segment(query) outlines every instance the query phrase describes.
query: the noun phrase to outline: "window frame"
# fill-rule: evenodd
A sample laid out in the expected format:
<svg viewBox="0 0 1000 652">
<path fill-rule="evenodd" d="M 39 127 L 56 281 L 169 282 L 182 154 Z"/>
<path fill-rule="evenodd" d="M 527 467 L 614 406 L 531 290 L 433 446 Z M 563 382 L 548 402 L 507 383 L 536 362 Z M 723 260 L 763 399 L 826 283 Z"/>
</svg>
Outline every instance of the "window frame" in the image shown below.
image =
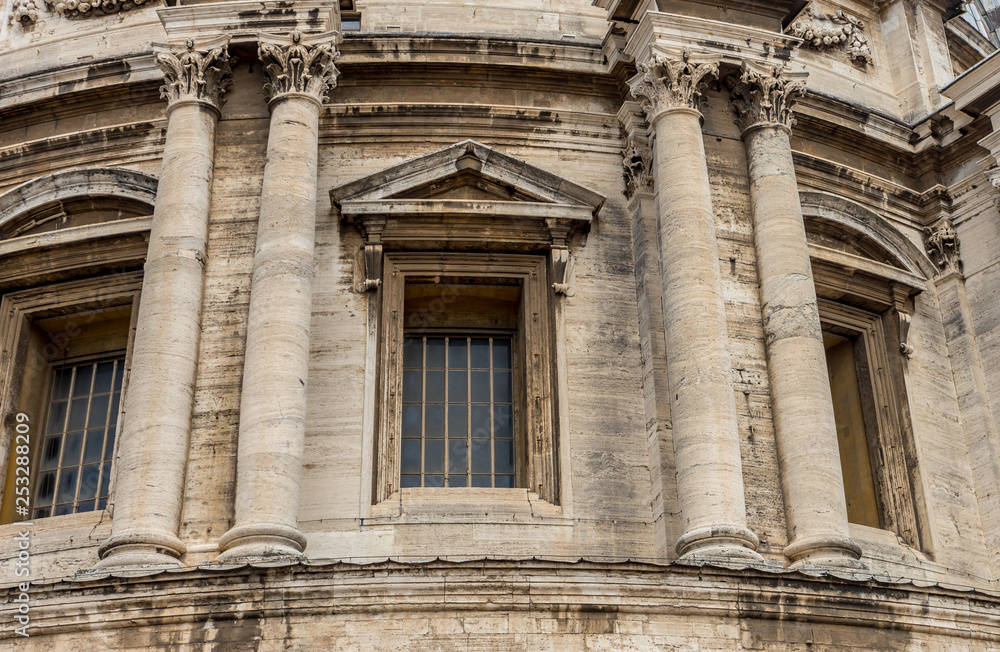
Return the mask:
<svg viewBox="0 0 1000 652">
<path fill-rule="evenodd" d="M 131 364 L 131 357 L 143 272 L 139 270 L 129 270 L 113 274 L 87 278 L 5 293 L 0 300 L 0 350 L 8 353 L 0 357 L 0 410 L 2 429 L 0 436 L 0 477 L 5 478 L 0 490 L 0 523 L 9 524 L 21 520 L 15 516 L 9 475 L 16 414 L 21 410 L 23 383 L 29 356 L 45 356 L 44 384 L 30 418 L 30 467 L 31 506 L 33 510 L 38 476 L 38 463 L 48 406 L 45 401 L 48 397 L 53 367 L 71 361 L 68 357 L 58 358 L 48 352 L 32 350 L 29 333 L 34 321 L 57 315 L 81 315 L 85 325 L 99 319 L 95 315 L 108 308 L 127 307 L 131 309 L 129 328 L 127 335 L 121 400 L 118 409 L 118 423 L 121 423 Z M 106 510 L 112 510 L 115 482 L 115 462 L 122 437 L 120 431 L 115 437 L 107 505 Z M 120 351 L 118 346 L 80 358 Z M 56 339 L 46 346 L 55 346 L 57 353 L 62 347 Z M 75 513 L 61 517 L 80 516 Z"/>
<path fill-rule="evenodd" d="M 915 459 L 901 415 L 909 409 L 901 379 L 897 379 L 892 366 L 882 315 L 840 302 L 819 298 L 818 302 L 821 324 L 851 333 L 863 343 L 865 367 L 857 369 L 859 383 L 870 388 L 874 405 L 875 432 L 866 431 L 881 529 L 893 531 L 912 547 L 919 547 L 920 541 L 917 514 L 907 458 Z"/>
<path fill-rule="evenodd" d="M 537 492 L 542 499 L 554 504 L 559 501 L 554 393 L 555 363 L 553 353 L 553 319 L 546 257 L 542 255 L 402 252 L 384 254 L 382 282 L 376 300 L 381 302 L 376 411 L 376 435 L 373 483 L 373 505 L 385 501 L 399 490 L 401 444 L 400 427 L 402 396 L 402 346 L 404 339 L 403 306 L 406 278 L 413 276 L 431 276 L 518 280 L 521 285 L 520 321 L 513 355 L 521 361 L 520 382 L 515 381 L 515 464 L 523 469 L 516 479 L 521 489 Z M 506 491 L 479 487 L 478 491 Z M 429 488 L 412 488 L 407 491 L 420 491 Z M 448 488 L 459 493 L 461 488 Z"/>
</svg>

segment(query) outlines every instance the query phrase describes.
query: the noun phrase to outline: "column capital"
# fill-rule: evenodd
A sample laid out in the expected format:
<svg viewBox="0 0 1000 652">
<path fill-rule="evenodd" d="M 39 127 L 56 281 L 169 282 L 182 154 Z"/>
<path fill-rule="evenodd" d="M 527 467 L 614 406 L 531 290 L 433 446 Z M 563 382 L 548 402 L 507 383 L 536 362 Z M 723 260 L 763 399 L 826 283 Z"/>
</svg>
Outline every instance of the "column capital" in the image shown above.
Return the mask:
<svg viewBox="0 0 1000 652">
<path fill-rule="evenodd" d="M 322 104 L 329 89 L 335 87 L 339 72 L 333 63 L 341 54 L 335 49 L 337 32 L 329 32 L 308 38 L 296 30 L 284 35 L 261 34 L 258 46 L 258 54 L 268 78 L 263 87 L 271 102 L 292 95 L 305 95 Z"/>
<path fill-rule="evenodd" d="M 684 51 L 679 57 L 656 52 L 649 61 L 637 63 L 639 73 L 628 82 L 632 95 L 639 103 L 651 123 L 664 111 L 676 109 L 686 109 L 698 111 L 698 101 L 701 95 L 700 86 L 710 77 L 718 76 L 718 61 L 707 59 L 700 62 L 693 61 L 688 51 Z"/>
<path fill-rule="evenodd" d="M 179 103 L 194 102 L 208 105 L 218 112 L 224 102 L 223 96 L 232 85 L 230 58 L 228 51 L 228 38 L 216 39 L 198 46 L 193 38 L 187 38 L 181 47 L 171 45 L 154 43 L 155 61 L 164 76 L 165 82 L 160 89 L 162 98 L 168 101 L 168 110 Z"/>
<path fill-rule="evenodd" d="M 790 71 L 782 66 L 761 67 L 744 61 L 741 72 L 731 91 L 732 106 L 737 116 L 736 121 L 743 133 L 752 127 L 765 126 L 778 126 L 790 131 L 794 121 L 792 106 L 798 97 L 804 92 L 807 73 Z"/>
<path fill-rule="evenodd" d="M 648 132 L 648 127 L 641 107 L 635 101 L 625 101 L 620 109 L 617 116 L 622 130 L 623 147 L 622 151 L 623 175 L 625 186 L 625 197 L 630 200 L 635 194 L 652 192 L 654 188 L 653 165 L 653 154 Z"/>
</svg>

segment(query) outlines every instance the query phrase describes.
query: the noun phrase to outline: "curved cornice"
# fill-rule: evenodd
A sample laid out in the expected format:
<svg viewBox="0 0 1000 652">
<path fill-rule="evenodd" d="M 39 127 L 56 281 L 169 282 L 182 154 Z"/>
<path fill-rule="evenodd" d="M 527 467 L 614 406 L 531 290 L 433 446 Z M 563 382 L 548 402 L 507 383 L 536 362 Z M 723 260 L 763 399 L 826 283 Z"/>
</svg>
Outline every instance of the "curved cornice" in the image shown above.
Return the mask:
<svg viewBox="0 0 1000 652">
<path fill-rule="evenodd" d="M 140 172 L 121 168 L 78 168 L 52 174 L 26 182 L 0 195 L 0 227 L 47 204 L 74 198 L 101 196 L 119 197 L 147 204 L 151 213 L 156 198 L 157 178 Z"/>
<path fill-rule="evenodd" d="M 938 271 L 935 265 L 920 248 L 878 214 L 857 203 L 827 192 L 804 190 L 799 193 L 804 217 L 819 217 L 838 224 L 848 230 L 857 233 L 874 241 L 892 255 L 904 269 L 924 279 L 932 278 Z"/>
</svg>

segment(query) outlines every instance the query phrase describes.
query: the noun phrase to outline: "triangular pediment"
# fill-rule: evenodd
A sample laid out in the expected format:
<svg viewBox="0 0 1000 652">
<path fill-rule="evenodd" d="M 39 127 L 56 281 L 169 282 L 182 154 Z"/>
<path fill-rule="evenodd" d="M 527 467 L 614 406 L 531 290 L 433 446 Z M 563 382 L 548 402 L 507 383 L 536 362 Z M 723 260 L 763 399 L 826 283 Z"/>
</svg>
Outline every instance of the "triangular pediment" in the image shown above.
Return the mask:
<svg viewBox="0 0 1000 652">
<path fill-rule="evenodd" d="M 563 205 L 587 210 L 592 216 L 603 205 L 605 197 L 546 170 L 472 140 L 467 140 L 414 158 L 363 178 L 331 190 L 331 202 L 342 210 L 356 202 L 389 202 L 393 200 L 529 202 Z"/>
</svg>

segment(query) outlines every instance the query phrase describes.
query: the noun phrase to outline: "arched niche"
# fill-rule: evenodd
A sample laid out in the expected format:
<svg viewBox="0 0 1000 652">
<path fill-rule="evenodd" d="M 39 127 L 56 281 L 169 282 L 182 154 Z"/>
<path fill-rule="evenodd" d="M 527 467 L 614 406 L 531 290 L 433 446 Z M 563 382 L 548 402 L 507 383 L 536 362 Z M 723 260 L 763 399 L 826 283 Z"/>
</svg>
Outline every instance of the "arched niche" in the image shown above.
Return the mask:
<svg viewBox="0 0 1000 652">
<path fill-rule="evenodd" d="M 23 183 L 0 196 L 0 241 L 27 235 L 34 235 L 152 215 L 158 181 L 153 177 L 136 171 L 118 168 L 79 168 L 57 173 Z"/>
</svg>

